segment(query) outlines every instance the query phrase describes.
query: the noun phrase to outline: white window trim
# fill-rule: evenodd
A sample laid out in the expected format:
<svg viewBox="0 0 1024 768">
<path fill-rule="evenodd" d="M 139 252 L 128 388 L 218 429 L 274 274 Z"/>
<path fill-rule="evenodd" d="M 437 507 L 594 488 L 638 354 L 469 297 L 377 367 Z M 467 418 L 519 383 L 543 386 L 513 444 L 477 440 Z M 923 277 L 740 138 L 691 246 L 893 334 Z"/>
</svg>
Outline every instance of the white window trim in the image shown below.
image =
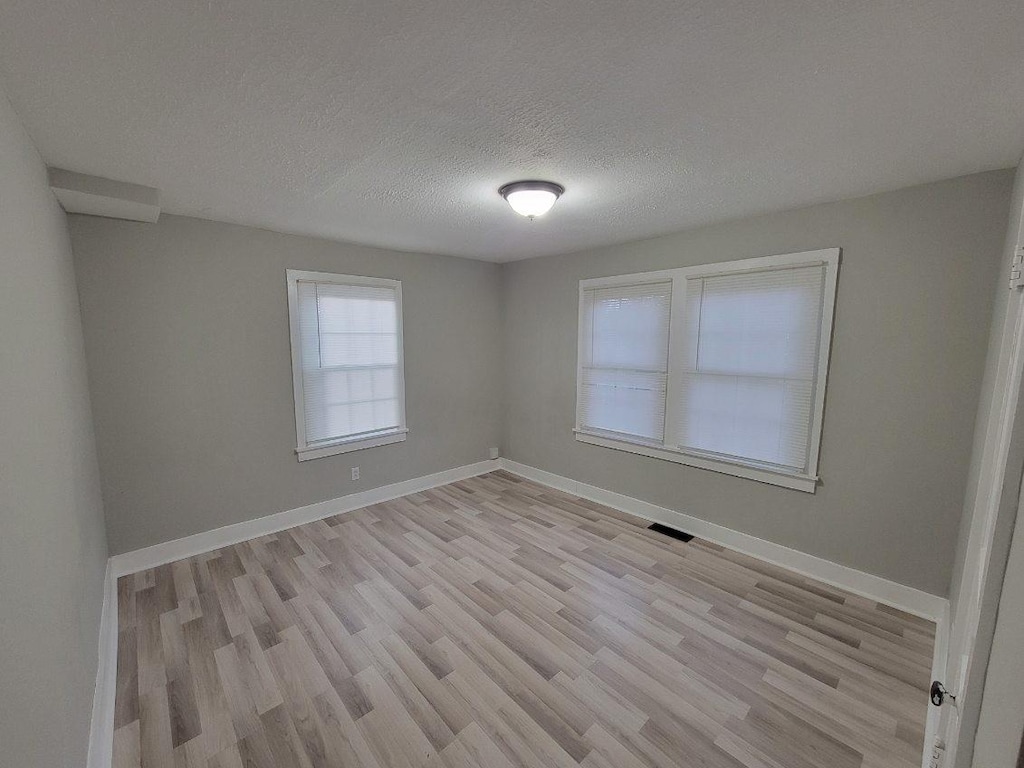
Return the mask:
<svg viewBox="0 0 1024 768">
<path fill-rule="evenodd" d="M 814 494 L 819 479 L 818 466 L 840 256 L 839 247 L 819 250 L 722 262 L 681 268 L 582 280 L 579 285 L 577 380 L 577 398 L 574 434 L 577 441 L 588 444 L 655 458 Z M 582 362 L 585 358 L 584 340 L 581 331 L 584 326 L 584 291 L 596 288 L 639 284 L 671 280 L 673 284 L 670 312 L 670 351 L 667 401 L 671 401 L 678 377 L 674 372 L 674 358 L 671 352 L 671 339 L 680 332 L 684 314 L 679 297 L 685 296 L 685 283 L 688 278 L 712 276 L 786 267 L 824 265 L 826 270 L 822 296 L 822 312 L 817 374 L 808 456 L 808 473 L 796 473 L 738 459 L 703 455 L 665 444 L 617 434 L 584 429 L 581 424 L 582 382 Z M 666 407 L 666 420 L 670 418 L 671 409 Z"/>
<path fill-rule="evenodd" d="M 408 430 L 406 420 L 405 397 L 402 281 L 389 279 L 288 269 L 286 273 L 288 292 L 289 319 L 297 445 L 295 451 L 299 461 L 303 461 L 406 441 Z M 298 282 L 334 283 L 342 285 L 381 286 L 393 288 L 396 292 L 398 361 L 397 370 L 399 393 L 399 426 L 395 428 L 311 443 L 307 443 L 305 431 L 305 416 L 299 320 Z"/>
</svg>

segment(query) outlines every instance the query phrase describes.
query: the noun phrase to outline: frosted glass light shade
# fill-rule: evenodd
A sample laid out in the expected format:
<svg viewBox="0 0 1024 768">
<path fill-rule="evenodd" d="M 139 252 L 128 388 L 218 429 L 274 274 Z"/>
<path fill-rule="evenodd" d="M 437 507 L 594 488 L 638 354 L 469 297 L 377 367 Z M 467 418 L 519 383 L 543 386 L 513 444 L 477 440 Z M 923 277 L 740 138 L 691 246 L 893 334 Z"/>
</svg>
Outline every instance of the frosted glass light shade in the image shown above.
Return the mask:
<svg viewBox="0 0 1024 768">
<path fill-rule="evenodd" d="M 516 213 L 529 218 L 543 215 L 551 209 L 557 199 L 565 191 L 562 186 L 551 182 L 541 181 L 520 181 L 505 185 L 498 191 Z"/>
</svg>

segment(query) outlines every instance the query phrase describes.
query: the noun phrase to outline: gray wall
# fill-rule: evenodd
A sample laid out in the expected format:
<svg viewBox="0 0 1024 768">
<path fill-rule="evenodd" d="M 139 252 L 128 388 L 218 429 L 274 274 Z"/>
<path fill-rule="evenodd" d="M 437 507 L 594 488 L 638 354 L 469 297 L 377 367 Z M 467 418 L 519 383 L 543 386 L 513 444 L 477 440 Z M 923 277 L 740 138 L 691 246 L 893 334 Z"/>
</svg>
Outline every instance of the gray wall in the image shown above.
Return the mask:
<svg viewBox="0 0 1024 768">
<path fill-rule="evenodd" d="M 84 766 L 98 655 L 98 638 L 106 549 L 80 319 L 65 217 L 49 190 L 44 166 L 5 97 L 0 93 L 0 412 L 0 763 L 6 766 Z"/>
<path fill-rule="evenodd" d="M 868 197 L 716 225 L 642 242 L 508 264 L 504 271 L 506 407 L 504 455 L 511 459 L 664 506 L 939 595 L 947 595 L 991 319 L 992 293 L 1007 223 L 1012 172 L 995 171 Z M 582 279 L 833 246 L 843 248 L 820 463 L 821 485 L 813 495 L 581 443 L 573 439 L 578 281 Z"/>
<path fill-rule="evenodd" d="M 120 552 L 486 458 L 488 446 L 500 445 L 509 458 L 650 501 L 938 594 L 946 595 L 963 499 L 1001 245 L 1006 228 L 1012 173 L 1002 170 L 860 199 L 765 216 L 589 252 L 497 265 L 445 257 L 398 253 L 168 215 L 157 226 L 73 216 L 71 223 L 86 337 L 111 552 Z M 573 441 L 577 280 L 584 278 L 831 246 L 844 248 L 821 458 L 822 485 L 813 496 Z M 296 462 L 284 274 L 286 267 L 396 277 L 404 282 L 410 439 L 405 443 L 305 462 Z M 361 466 L 362 480 L 348 480 L 353 465 Z"/>
<path fill-rule="evenodd" d="M 74 215 L 70 219 L 81 298 L 110 550 L 118 553 L 331 498 L 486 459 L 489 447 L 501 445 L 500 268 L 494 264 L 442 256 L 400 253 L 176 216 L 163 216 L 158 224 L 141 224 Z M 295 434 L 285 272 L 289 268 L 394 278 L 403 281 L 408 438 L 406 442 L 298 463 L 295 454 Z M 351 466 L 360 466 L 361 480 L 350 481 Z"/>
</svg>

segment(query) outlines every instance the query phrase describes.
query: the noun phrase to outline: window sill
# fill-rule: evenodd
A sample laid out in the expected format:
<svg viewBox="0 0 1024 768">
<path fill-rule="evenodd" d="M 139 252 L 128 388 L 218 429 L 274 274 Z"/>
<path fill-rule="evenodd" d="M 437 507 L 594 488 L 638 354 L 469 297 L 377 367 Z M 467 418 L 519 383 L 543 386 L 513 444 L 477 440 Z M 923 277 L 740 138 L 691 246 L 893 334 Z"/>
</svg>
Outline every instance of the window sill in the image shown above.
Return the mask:
<svg viewBox="0 0 1024 768">
<path fill-rule="evenodd" d="M 660 459 L 677 463 L 809 493 L 815 493 L 818 478 L 814 476 L 785 473 L 735 462 L 713 459 L 686 453 L 656 445 L 614 438 L 578 430 L 574 430 L 576 440 L 588 444 Z"/>
<path fill-rule="evenodd" d="M 335 455 L 405 441 L 408 429 L 402 428 L 370 436 L 344 439 L 329 443 L 296 449 L 298 462 Z"/>
</svg>

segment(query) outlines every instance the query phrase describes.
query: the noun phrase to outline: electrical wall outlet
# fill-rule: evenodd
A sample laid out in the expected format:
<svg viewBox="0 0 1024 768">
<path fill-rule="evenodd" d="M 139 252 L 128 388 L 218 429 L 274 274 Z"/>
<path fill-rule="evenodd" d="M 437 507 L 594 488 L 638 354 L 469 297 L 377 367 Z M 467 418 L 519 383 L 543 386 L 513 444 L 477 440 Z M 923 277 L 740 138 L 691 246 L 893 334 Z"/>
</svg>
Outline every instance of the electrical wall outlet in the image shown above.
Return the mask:
<svg viewBox="0 0 1024 768">
<path fill-rule="evenodd" d="M 499 458 L 499 447 L 491 447 L 489 450 L 490 459 L 494 460 Z"/>
<path fill-rule="evenodd" d="M 351 470 L 351 480 L 360 480 L 360 467 L 353 467 Z"/>
</svg>

